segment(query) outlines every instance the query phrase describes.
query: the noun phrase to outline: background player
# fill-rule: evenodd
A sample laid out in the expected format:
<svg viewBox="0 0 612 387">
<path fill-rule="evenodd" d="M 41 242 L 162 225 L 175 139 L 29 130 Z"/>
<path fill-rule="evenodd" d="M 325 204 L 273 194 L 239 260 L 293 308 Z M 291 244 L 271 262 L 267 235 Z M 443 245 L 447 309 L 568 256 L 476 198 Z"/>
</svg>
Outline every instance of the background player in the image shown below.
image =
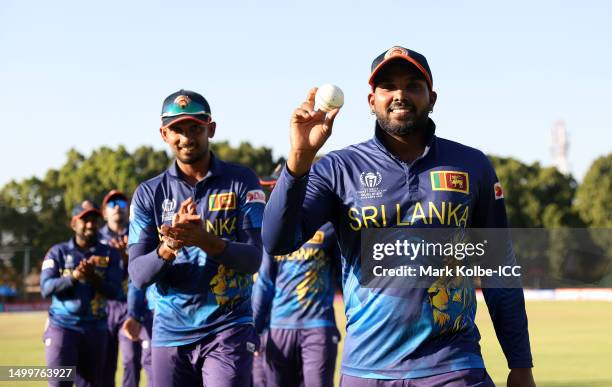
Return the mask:
<svg viewBox="0 0 612 387">
<path fill-rule="evenodd" d="M 177 159 L 166 172 L 141 184 L 134 193 L 131 210 L 129 242 L 130 277 L 138 289 L 154 283 L 156 296 L 153 329 L 153 368 L 154 384 L 158 386 L 246 386 L 251 382 L 252 356 L 258 341 L 253 329 L 251 301 L 252 274 L 258 270 L 262 255 L 260 229 L 265 197 L 257 178 L 250 169 L 221 161 L 209 151 L 209 139 L 215 135 L 216 123 L 212 121 L 209 103 L 199 93 L 181 90 L 165 98 L 162 109 L 161 137 L 170 146 Z"/>
<path fill-rule="evenodd" d="M 481 151 L 435 136 L 435 123 L 428 117 L 436 102 L 430 68 L 424 56 L 402 47 L 392 47 L 373 60 L 369 82 L 373 90 L 368 96 L 369 108 L 376 117 L 375 134 L 371 140 L 328 154 L 311 168 L 312 160 L 330 135 L 337 109 L 327 114 L 313 110 L 315 89 L 311 90 L 306 101 L 291 116 L 291 148 L 286 169 L 282 173 L 267 205 L 262 235 L 267 252 L 281 255 L 292 251 L 327 221 L 331 221 L 338 235 L 343 261 L 343 287 L 347 325 L 347 334 L 344 349 L 341 384 L 347 386 L 386 385 L 418 385 L 489 386 L 493 385 L 485 370 L 478 342 L 480 336 L 474 322 L 476 303 L 473 289 L 445 289 L 447 294 L 430 293 L 425 289 L 371 289 L 361 286 L 360 246 L 362 229 L 374 227 L 506 228 L 507 224 L 503 196 L 496 194 L 494 187 L 499 184 L 489 161 Z M 532 363 L 522 289 L 482 289 L 498 336 L 511 370 L 508 377 L 508 385 L 530 386 L 534 384 L 531 372 Z M 438 212 L 443 206 L 462 207 L 460 216 L 432 216 L 434 206 Z M 457 189 L 451 189 L 439 182 L 441 172 L 457 178 Z"/>
<path fill-rule="evenodd" d="M 102 379 L 107 341 L 106 299 L 115 299 L 121 292 L 120 286 L 121 276 L 119 266 L 120 256 L 119 251 L 98 241 L 98 225 L 103 214 L 89 201 L 85 201 L 73 208 L 71 226 L 75 234 L 71 240 L 53 246 L 43 260 L 41 274 L 41 292 L 44 297 L 52 297 L 48 323 L 43 336 L 46 362 L 48 367 L 76 366 L 76 386 L 103 386 Z M 50 382 L 49 386 L 71 386 L 72 382 Z"/>
<path fill-rule="evenodd" d="M 114 386 L 117 363 L 118 351 L 121 347 L 123 371 L 123 379 L 122 386 L 127 387 L 134 387 L 139 386 L 141 365 L 141 359 L 148 356 L 142 352 L 141 341 L 132 341 L 123 333 L 121 329 L 128 316 L 126 297 L 128 292 L 128 264 L 127 247 L 129 222 L 128 211 L 129 198 L 123 193 L 114 189 L 107 193 L 102 202 L 102 209 L 106 224 L 100 229 L 100 241 L 118 249 L 122 256 L 120 267 L 122 274 L 122 295 L 116 300 L 111 300 L 107 302 L 108 325 L 108 332 L 107 357 L 105 365 L 104 380 L 104 386 Z M 146 371 L 150 375 L 150 367 Z M 144 351 L 151 351 L 148 347 Z"/>
<path fill-rule="evenodd" d="M 268 332 L 261 337 L 265 342 L 258 357 L 265 374 L 265 386 L 332 386 L 339 335 L 335 322 L 333 306 L 337 269 L 340 259 L 336 236 L 330 222 L 317 231 L 313 237 L 293 253 L 280 256 L 271 256 L 264 252 L 261 266 L 253 293 L 253 309 L 256 333 Z M 262 186 L 273 189 L 276 182 L 276 176 L 261 181 Z"/>
</svg>

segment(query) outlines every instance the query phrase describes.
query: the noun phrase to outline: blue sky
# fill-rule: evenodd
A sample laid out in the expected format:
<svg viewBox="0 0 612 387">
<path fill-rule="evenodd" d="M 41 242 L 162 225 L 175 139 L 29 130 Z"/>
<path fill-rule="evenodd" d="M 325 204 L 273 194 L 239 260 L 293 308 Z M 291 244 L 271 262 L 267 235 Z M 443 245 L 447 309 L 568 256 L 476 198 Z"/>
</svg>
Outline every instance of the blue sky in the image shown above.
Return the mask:
<svg viewBox="0 0 612 387">
<path fill-rule="evenodd" d="M 437 134 L 495 154 L 550 165 L 550 129 L 557 120 L 565 120 L 571 143 L 569 156 L 574 175 L 580 179 L 595 157 L 612 152 L 612 60 L 610 52 L 612 7 L 609 2 L 525 1 L 506 3 L 478 1 L 468 2 L 357 1 L 349 2 L 312 1 L 293 5 L 288 2 L 206 2 L 202 1 L 160 2 L 6 1 L 0 4 L 0 106 L 2 138 L 0 184 L 34 175 L 41 176 L 47 169 L 61 167 L 71 146 L 86 154 L 103 145 L 115 147 L 123 143 L 130 151 L 143 144 L 165 149 L 158 132 L 161 101 L 169 94 L 181 88 L 196 90 L 207 98 L 218 126 L 216 140 L 245 141 L 273 148 L 276 156 L 288 154 L 288 120 L 293 109 L 299 105 L 310 87 L 326 83 L 338 84 L 345 92 L 345 105 L 337 119 L 334 132 L 323 151 L 334 150 L 371 137 L 374 123 L 367 107 L 367 81 L 371 59 L 396 43 L 418 51 L 427 56 L 439 97 L 432 118 L 437 122 Z"/>
</svg>

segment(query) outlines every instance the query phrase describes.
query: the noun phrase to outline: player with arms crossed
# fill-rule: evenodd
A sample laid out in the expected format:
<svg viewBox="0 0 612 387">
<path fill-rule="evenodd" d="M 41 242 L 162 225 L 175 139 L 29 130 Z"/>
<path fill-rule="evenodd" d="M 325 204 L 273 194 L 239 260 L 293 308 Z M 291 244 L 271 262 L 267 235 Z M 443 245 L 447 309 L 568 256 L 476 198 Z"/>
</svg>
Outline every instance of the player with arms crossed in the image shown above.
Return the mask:
<svg viewBox="0 0 612 387">
<path fill-rule="evenodd" d="M 396 45 L 373 60 L 369 82 L 373 90 L 368 95 L 369 108 L 376 117 L 375 133 L 372 139 L 329 154 L 311 167 L 313 159 L 330 135 L 338 109 L 326 113 L 314 110 L 315 89 L 310 91 L 306 100 L 291 116 L 291 148 L 286 169 L 282 172 L 265 210 L 262 236 L 266 250 L 272 254 L 285 254 L 292 251 L 313 235 L 322 224 L 331 221 L 337 233 L 343 258 L 343 288 L 347 326 L 341 381 L 342 386 L 445 386 L 493 386 L 485 369 L 478 343 L 480 336 L 474 322 L 476 306 L 473 288 L 443 297 L 430 293 L 425 289 L 403 289 L 400 296 L 384 289 L 369 289 L 360 285 L 360 230 L 367 227 L 455 227 L 506 228 L 507 224 L 503 196 L 496 194 L 497 177 L 487 157 L 481 151 L 435 136 L 435 123 L 429 117 L 438 96 L 433 90 L 432 75 L 425 57 L 414 51 Z M 510 369 L 508 386 L 533 386 L 532 361 L 522 289 L 491 289 L 482 290 Z M 450 190 L 434 178 L 447 172 L 468 184 Z M 427 216 L 432 205 L 439 211 L 443 204 L 454 207 L 459 216 Z M 454 302 L 461 303 L 464 307 L 455 309 Z"/>
<path fill-rule="evenodd" d="M 260 229 L 266 199 L 255 174 L 246 167 L 223 162 L 209 151 L 209 139 L 215 134 L 216 124 L 212 119 L 209 104 L 200 94 L 182 89 L 165 98 L 162 109 L 161 138 L 169 145 L 177 160 L 162 174 L 139 185 L 132 198 L 129 235 L 130 277 L 136 287 L 142 289 L 152 284 L 155 289 L 152 353 L 154 386 L 249 386 L 251 379 L 252 358 L 258 341 L 253 328 L 251 302 L 252 274 L 258 270 L 262 255 Z"/>
</svg>

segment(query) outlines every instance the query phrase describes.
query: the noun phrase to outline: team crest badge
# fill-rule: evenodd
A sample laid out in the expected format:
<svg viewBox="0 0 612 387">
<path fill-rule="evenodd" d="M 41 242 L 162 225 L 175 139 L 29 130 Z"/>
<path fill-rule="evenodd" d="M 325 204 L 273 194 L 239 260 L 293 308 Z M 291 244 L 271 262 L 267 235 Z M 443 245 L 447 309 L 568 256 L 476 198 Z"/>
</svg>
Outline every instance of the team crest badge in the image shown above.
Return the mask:
<svg viewBox="0 0 612 387">
<path fill-rule="evenodd" d="M 83 201 L 85 202 L 82 202 L 81 207 L 84 209 L 82 210 L 87 210 L 94 209 L 94 207 L 91 201 L 87 200 Z"/>
<path fill-rule="evenodd" d="M 460 192 L 465 194 L 469 194 L 469 176 L 467 172 L 447 171 L 433 171 L 430 173 L 431 177 L 432 190 L 437 191 L 447 191 Z"/>
<path fill-rule="evenodd" d="M 386 59 L 387 59 L 393 56 L 409 56 L 407 50 L 402 47 L 397 46 L 390 48 L 386 53 L 384 57 Z"/>
<path fill-rule="evenodd" d="M 181 109 L 185 109 L 189 104 L 191 101 L 189 97 L 184 95 L 179 95 L 181 96 L 176 97 L 174 101 L 174 103 L 180 107 Z"/>
</svg>

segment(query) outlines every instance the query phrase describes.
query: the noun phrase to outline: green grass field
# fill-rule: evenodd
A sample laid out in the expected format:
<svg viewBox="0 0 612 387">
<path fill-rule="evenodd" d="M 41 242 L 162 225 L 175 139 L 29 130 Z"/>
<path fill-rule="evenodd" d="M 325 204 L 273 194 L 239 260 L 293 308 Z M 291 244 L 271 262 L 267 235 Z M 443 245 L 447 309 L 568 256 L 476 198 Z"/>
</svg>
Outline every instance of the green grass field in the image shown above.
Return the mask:
<svg viewBox="0 0 612 387">
<path fill-rule="evenodd" d="M 568 387 L 573 386 L 612 386 L 612 376 L 609 370 L 612 358 L 612 302 L 570 302 L 528 302 L 527 307 L 535 366 L 534 373 L 539 387 L 556 386 Z M 44 365 L 43 346 L 41 336 L 46 314 L 41 312 L 27 313 L 0 314 L 0 365 Z M 507 366 L 493 330 L 484 302 L 480 302 L 477 320 L 482 336 L 481 344 L 487 368 L 497 385 L 504 386 L 507 373 Z M 16 384 L 9 382 L 0 382 L 0 385 L 35 386 L 46 385 L 42 382 L 32 383 L 23 382 Z M 337 316 L 340 328 L 344 326 L 342 311 L 338 310 Z M 121 374 L 119 370 L 117 377 L 119 387 Z M 338 362 L 341 357 L 340 347 Z"/>
</svg>

